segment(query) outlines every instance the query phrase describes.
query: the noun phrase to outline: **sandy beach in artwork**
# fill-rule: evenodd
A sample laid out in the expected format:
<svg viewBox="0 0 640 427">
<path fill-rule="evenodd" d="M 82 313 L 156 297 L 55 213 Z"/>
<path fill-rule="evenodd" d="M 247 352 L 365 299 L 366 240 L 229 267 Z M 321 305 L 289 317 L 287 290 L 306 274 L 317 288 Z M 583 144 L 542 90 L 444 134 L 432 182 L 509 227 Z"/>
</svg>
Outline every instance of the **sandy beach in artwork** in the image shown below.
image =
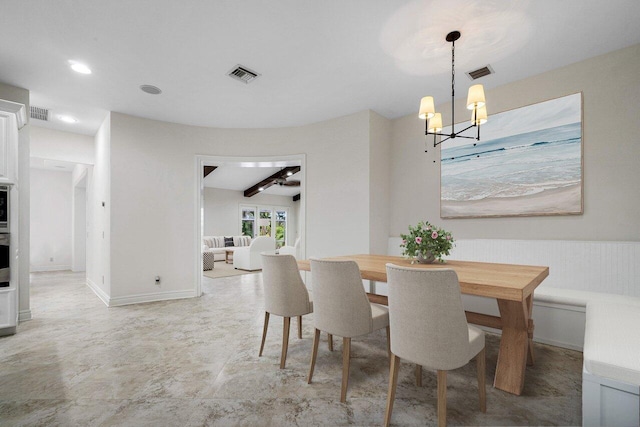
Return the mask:
<svg viewBox="0 0 640 427">
<path fill-rule="evenodd" d="M 453 201 L 441 200 L 441 218 L 447 218 L 503 216 L 530 215 L 539 215 L 578 214 L 582 213 L 582 189 L 580 183 L 566 187 L 546 190 L 532 195 L 524 196 L 491 198 L 469 201 Z"/>
</svg>

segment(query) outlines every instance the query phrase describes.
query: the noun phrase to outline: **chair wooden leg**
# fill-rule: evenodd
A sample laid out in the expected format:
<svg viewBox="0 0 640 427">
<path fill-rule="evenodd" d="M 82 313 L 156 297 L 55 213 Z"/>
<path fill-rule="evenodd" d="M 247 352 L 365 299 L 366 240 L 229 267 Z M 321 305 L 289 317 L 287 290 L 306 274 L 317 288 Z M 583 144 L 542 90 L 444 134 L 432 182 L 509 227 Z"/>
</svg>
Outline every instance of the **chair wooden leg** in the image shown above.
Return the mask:
<svg viewBox="0 0 640 427">
<path fill-rule="evenodd" d="M 398 375 L 400 364 L 400 358 L 392 354 L 391 357 L 391 363 L 389 379 L 389 385 L 386 410 L 385 412 L 384 426 L 388 427 L 390 424 L 397 385 Z"/>
<path fill-rule="evenodd" d="M 348 385 L 349 374 L 350 362 L 350 354 L 351 338 L 343 337 L 343 367 L 342 378 L 341 397 L 340 402 L 345 403 L 346 401 L 346 396 Z"/>
<path fill-rule="evenodd" d="M 387 326 L 386 328 L 387 342 L 387 347 L 388 355 L 391 362 L 392 356 L 390 345 L 390 338 L 391 340 L 390 331 L 390 326 Z"/>
<path fill-rule="evenodd" d="M 315 330 L 313 343 L 312 350 L 312 355 L 309 374 L 308 377 L 308 384 L 310 384 L 311 383 L 314 370 L 316 361 L 319 343 L 320 335 L 320 330 L 316 329 Z"/>
<path fill-rule="evenodd" d="M 302 339 L 302 316 L 298 316 L 298 338 L 301 339 Z"/>
<path fill-rule="evenodd" d="M 283 334 L 282 353 L 281 357 L 280 370 L 285 368 L 288 346 L 289 335 L 290 329 L 290 325 L 291 317 L 284 317 L 283 330 Z"/>
<path fill-rule="evenodd" d="M 447 404 L 446 400 L 447 398 L 446 394 L 447 384 L 447 371 L 441 370 L 437 370 L 437 404 L 438 426 L 441 427 L 445 427 L 447 423 L 446 418 Z"/>
<path fill-rule="evenodd" d="M 333 336 L 332 334 L 328 334 L 328 345 L 329 351 L 333 351 L 334 350 L 333 343 Z"/>
<path fill-rule="evenodd" d="M 266 338 L 269 320 L 270 313 L 269 312 L 265 312 L 264 324 L 263 329 L 262 339 L 259 353 L 259 357 L 261 357 L 263 352 L 265 342 Z"/>
<path fill-rule="evenodd" d="M 416 382 L 416 386 L 418 387 L 422 387 L 422 366 L 420 365 L 416 365 L 415 370 Z"/>
<path fill-rule="evenodd" d="M 476 358 L 477 370 L 478 383 L 479 397 L 480 408 L 481 412 L 486 413 L 486 365 L 485 350 L 483 347 L 483 350 L 477 354 Z"/>
</svg>

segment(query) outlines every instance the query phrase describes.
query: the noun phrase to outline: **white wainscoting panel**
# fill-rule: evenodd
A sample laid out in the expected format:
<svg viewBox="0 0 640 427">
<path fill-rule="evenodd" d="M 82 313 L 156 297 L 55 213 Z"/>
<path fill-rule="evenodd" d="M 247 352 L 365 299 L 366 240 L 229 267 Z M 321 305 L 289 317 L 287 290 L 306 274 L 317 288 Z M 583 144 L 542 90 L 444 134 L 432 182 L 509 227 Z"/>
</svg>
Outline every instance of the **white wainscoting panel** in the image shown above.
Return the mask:
<svg viewBox="0 0 640 427">
<path fill-rule="evenodd" d="M 500 240 L 478 239 L 456 241 L 456 245 L 449 259 L 490 262 L 550 266 L 550 276 L 544 280 L 540 287 L 548 287 L 640 297 L 640 242 L 610 242 L 543 240 L 536 241 L 528 240 Z"/>
</svg>

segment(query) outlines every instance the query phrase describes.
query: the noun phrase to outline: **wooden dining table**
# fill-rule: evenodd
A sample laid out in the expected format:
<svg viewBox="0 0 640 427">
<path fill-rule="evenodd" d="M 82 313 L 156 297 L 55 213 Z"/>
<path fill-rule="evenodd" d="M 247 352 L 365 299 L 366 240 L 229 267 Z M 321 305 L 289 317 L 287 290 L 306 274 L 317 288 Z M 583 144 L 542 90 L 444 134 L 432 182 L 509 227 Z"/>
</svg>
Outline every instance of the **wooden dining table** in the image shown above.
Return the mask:
<svg viewBox="0 0 640 427">
<path fill-rule="evenodd" d="M 430 269 L 446 268 L 453 269 L 457 273 L 462 294 L 472 295 L 496 299 L 500 315 L 494 316 L 466 311 L 467 322 L 502 330 L 493 387 L 518 395 L 522 394 L 524 385 L 526 364 L 533 365 L 534 357 L 532 342 L 534 327 L 534 323 L 531 315 L 534 290 L 549 274 L 549 268 L 544 266 L 535 266 L 447 260 L 445 264 L 438 263 L 430 264 L 411 264 L 410 260 L 402 257 L 363 254 L 328 258 L 334 260 L 351 260 L 357 262 L 363 279 L 380 282 L 387 282 L 386 264 L 391 263 L 401 266 Z M 371 293 L 367 293 L 371 303 L 388 304 L 387 296 Z M 310 260 L 299 260 L 298 265 L 300 270 L 310 271 Z"/>
</svg>

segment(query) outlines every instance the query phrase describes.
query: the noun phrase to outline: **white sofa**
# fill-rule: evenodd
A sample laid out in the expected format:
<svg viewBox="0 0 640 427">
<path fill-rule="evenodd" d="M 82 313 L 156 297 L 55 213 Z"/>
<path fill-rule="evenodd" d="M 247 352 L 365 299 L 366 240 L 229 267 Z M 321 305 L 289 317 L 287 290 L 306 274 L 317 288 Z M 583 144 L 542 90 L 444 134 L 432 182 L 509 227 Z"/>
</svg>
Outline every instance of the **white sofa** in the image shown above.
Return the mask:
<svg viewBox="0 0 640 427">
<path fill-rule="evenodd" d="M 236 248 L 249 246 L 251 242 L 252 238 L 248 236 L 228 236 L 233 238 L 234 246 L 225 247 L 225 236 L 204 236 L 202 240 L 203 266 L 203 270 L 209 270 L 213 268 L 212 260 L 214 261 L 225 260 L 225 251 L 230 250 L 235 252 Z"/>
<path fill-rule="evenodd" d="M 261 236 L 254 239 L 248 247 L 238 247 L 234 252 L 234 259 L 233 264 L 235 269 L 239 269 L 253 271 L 262 269 L 261 259 L 260 255 L 262 252 L 275 253 L 276 247 L 276 242 L 274 237 Z"/>
</svg>

